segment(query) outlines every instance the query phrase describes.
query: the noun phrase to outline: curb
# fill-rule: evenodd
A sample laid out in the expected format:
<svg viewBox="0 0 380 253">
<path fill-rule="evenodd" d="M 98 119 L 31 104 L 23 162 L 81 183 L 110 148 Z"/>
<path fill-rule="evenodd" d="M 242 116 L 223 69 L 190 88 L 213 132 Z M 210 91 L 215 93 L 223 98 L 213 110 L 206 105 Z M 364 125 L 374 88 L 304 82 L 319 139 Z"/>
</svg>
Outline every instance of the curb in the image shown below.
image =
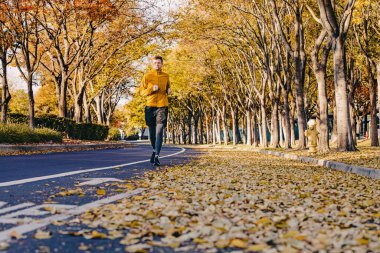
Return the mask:
<svg viewBox="0 0 380 253">
<path fill-rule="evenodd" d="M 301 161 L 302 162 L 316 165 L 344 172 L 352 173 L 374 179 L 380 179 L 380 169 L 369 168 L 365 167 L 347 164 L 339 162 L 322 159 L 318 159 L 310 157 L 300 156 L 292 154 L 283 153 L 281 152 L 268 150 L 247 148 L 235 147 L 217 147 L 212 145 L 207 147 L 207 148 L 224 149 L 250 151 L 268 155 L 273 155 L 293 160 Z M 206 148 L 206 147 L 198 147 L 194 145 L 191 147 L 198 148 Z"/>
<path fill-rule="evenodd" d="M 75 144 L 68 144 L 64 145 L 56 144 L 34 145 L 36 146 L 30 145 L 0 145 L 0 153 L 3 152 L 3 153 L 12 152 L 23 152 L 46 151 L 50 151 L 54 152 L 61 151 L 66 151 L 90 149 L 100 149 L 117 148 L 121 148 L 129 146 L 131 146 L 131 144 L 123 143 L 116 143 L 114 144 L 79 144 L 81 145 Z"/>
<path fill-rule="evenodd" d="M 345 172 L 353 173 L 359 175 L 368 177 L 374 179 L 380 179 L 380 170 L 376 169 L 359 166 L 346 164 L 344 163 L 338 162 L 322 159 L 318 159 L 310 157 L 299 156 L 292 154 L 288 154 L 276 151 L 262 150 L 253 150 L 257 152 L 264 154 L 273 155 L 289 159 L 296 160 L 303 162 L 321 166 Z"/>
</svg>

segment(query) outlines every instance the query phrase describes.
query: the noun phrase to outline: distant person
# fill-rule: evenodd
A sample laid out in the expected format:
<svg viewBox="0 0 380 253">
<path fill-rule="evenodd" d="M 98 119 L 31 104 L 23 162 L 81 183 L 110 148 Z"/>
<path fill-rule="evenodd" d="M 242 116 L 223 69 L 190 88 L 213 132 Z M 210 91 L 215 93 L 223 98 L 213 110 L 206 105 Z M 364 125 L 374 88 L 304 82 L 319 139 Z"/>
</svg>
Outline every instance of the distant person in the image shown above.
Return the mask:
<svg viewBox="0 0 380 253">
<path fill-rule="evenodd" d="M 140 89 L 141 93 L 147 97 L 147 100 L 145 110 L 145 121 L 149 128 L 149 136 L 153 151 L 150 160 L 150 162 L 156 166 L 160 166 L 159 157 L 163 141 L 163 131 L 167 124 L 168 110 L 168 94 L 171 93 L 169 77 L 167 73 L 162 72 L 163 60 L 162 56 L 155 56 L 152 61 L 153 69 L 145 74 L 142 80 Z"/>
</svg>

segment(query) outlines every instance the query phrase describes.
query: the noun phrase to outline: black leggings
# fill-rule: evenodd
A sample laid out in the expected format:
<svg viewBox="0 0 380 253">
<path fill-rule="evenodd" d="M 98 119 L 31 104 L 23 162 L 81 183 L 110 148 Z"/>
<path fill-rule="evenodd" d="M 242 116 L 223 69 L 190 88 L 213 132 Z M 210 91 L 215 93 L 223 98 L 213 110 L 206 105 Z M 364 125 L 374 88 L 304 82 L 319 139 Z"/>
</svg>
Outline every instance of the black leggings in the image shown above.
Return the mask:
<svg viewBox="0 0 380 253">
<path fill-rule="evenodd" d="M 163 139 L 163 134 L 164 124 L 158 124 L 154 125 L 150 125 L 149 127 L 149 131 L 150 141 L 153 148 L 154 150 L 155 148 L 156 155 L 159 155 L 162 147 Z"/>
</svg>

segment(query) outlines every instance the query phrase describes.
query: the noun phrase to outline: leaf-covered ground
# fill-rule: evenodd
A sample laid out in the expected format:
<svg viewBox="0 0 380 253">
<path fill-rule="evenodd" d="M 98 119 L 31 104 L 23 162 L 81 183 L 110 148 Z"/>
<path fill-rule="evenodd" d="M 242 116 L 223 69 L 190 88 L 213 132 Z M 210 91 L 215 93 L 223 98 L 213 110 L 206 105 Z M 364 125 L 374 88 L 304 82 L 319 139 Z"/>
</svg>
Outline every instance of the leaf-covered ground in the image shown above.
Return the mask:
<svg viewBox="0 0 380 253">
<path fill-rule="evenodd" d="M 295 154 L 301 156 L 310 156 L 315 158 L 328 160 L 340 162 L 348 164 L 361 166 L 371 168 L 380 169 L 380 147 L 370 147 L 370 140 L 366 140 L 364 141 L 360 141 L 357 146 L 358 151 L 352 152 L 338 152 L 332 143 L 330 152 L 326 154 L 319 154 L 313 155 L 309 154 L 307 150 L 298 150 L 270 149 L 273 150 Z"/>
<path fill-rule="evenodd" d="M 200 252 L 234 251 L 259 252 L 380 252 L 380 181 L 366 178 L 352 174 L 339 172 L 276 157 L 249 152 L 223 151 L 212 151 L 187 165 L 149 173 L 140 179 L 125 183 L 123 187 L 127 191 L 137 188 L 146 188 L 143 194 L 87 212 L 74 221 L 92 228 L 84 233 L 76 233 L 87 238 L 105 238 L 118 239 L 127 252 L 156 252 L 162 247 L 170 247 L 177 251 Z"/>
</svg>

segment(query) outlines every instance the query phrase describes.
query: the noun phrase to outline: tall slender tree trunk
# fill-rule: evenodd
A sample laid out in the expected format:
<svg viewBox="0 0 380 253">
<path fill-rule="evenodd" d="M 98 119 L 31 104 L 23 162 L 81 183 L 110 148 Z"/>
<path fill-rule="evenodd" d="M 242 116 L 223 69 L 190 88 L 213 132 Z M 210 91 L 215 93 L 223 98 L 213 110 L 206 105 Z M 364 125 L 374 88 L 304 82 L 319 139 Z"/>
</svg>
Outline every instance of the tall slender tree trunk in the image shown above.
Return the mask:
<svg viewBox="0 0 380 253">
<path fill-rule="evenodd" d="M 250 109 L 247 109 L 246 112 L 246 119 L 247 125 L 246 123 L 247 127 L 246 131 L 247 135 L 246 133 L 247 139 L 246 144 L 250 146 L 252 145 L 252 121 L 251 123 L 252 117 Z"/>
<path fill-rule="evenodd" d="M 275 148 L 278 148 L 279 146 L 279 127 L 278 108 L 278 103 L 275 98 L 272 102 L 271 123 L 271 146 Z"/>
<path fill-rule="evenodd" d="M 329 151 L 328 127 L 328 103 L 327 99 L 326 82 L 326 74 L 325 70 L 321 70 L 319 69 L 315 71 L 318 87 L 318 92 L 319 114 L 319 133 L 320 131 L 319 140 L 319 149 L 323 154 Z"/>
<path fill-rule="evenodd" d="M 236 143 L 240 143 L 242 140 L 241 135 L 239 129 L 239 117 L 238 113 L 239 113 L 237 108 L 235 108 L 234 116 L 235 114 L 234 121 L 235 128 L 236 134 L 235 132 L 236 138 Z"/>
<path fill-rule="evenodd" d="M 379 142 L 377 126 L 377 113 L 376 108 L 377 104 L 376 87 L 377 89 L 375 78 L 373 74 L 372 69 L 371 63 L 367 60 L 367 67 L 369 86 L 370 106 L 371 124 L 370 128 L 370 132 L 371 146 L 379 146 Z M 380 80 L 377 81 L 380 82 Z"/>
<path fill-rule="evenodd" d="M 253 146 L 256 147 L 258 146 L 257 126 L 256 113 L 254 110 L 252 117 L 253 135 L 252 133 L 253 137 Z"/>
<path fill-rule="evenodd" d="M 337 147 L 339 151 L 355 151 L 356 149 L 354 144 L 353 139 L 351 128 L 350 116 L 348 98 L 348 90 L 346 78 L 345 61 L 345 51 L 343 38 L 340 36 L 334 40 L 334 67 L 335 89 L 335 95 L 337 111 L 337 122 L 339 122 L 339 126 L 337 129 Z"/>
<path fill-rule="evenodd" d="M 187 123 L 188 129 L 188 143 L 191 144 L 192 144 L 192 120 L 191 120 L 193 115 L 192 114 L 192 113 L 189 109 L 188 111 Z"/>
<path fill-rule="evenodd" d="M 11 98 L 11 96 L 9 90 L 8 82 L 7 69 L 7 56 L 5 51 L 1 57 L 2 73 L 0 76 L 0 79 L 2 91 L 1 98 L 1 120 L 2 124 L 7 122 L 7 117 L 9 102 Z"/>
<path fill-rule="evenodd" d="M 231 111 L 231 116 L 232 132 L 232 136 L 233 134 L 232 139 L 233 145 L 236 145 L 237 143 L 236 126 L 235 121 L 236 115 L 234 110 L 231 105 L 230 107 Z"/>
<path fill-rule="evenodd" d="M 260 142 L 262 147 L 268 147 L 267 134 L 267 129 L 266 116 L 265 105 L 265 101 L 261 101 L 260 105 L 261 117 L 261 137 Z"/>
<path fill-rule="evenodd" d="M 223 133 L 223 137 L 224 145 L 228 145 L 229 137 L 227 123 L 226 107 L 227 106 L 223 105 L 222 112 L 222 121 Z"/>
<path fill-rule="evenodd" d="M 215 109 L 213 109 L 212 116 L 212 142 L 214 146 L 216 143 L 216 116 Z"/>
<path fill-rule="evenodd" d="M 323 49 L 321 58 L 319 60 L 319 51 L 321 50 L 321 46 L 326 37 L 327 33 L 324 29 L 320 35 L 316 42 L 313 50 L 311 54 L 311 57 L 313 65 L 313 69 L 316 79 L 318 87 L 318 95 L 319 121 L 318 119 L 319 127 L 319 143 L 318 148 L 321 153 L 327 153 L 329 150 L 328 121 L 328 103 L 327 99 L 326 76 L 326 68 L 329 54 L 331 50 L 332 42 L 331 38 L 329 37 L 326 44 Z"/>
<path fill-rule="evenodd" d="M 58 95 L 58 115 L 61 117 L 67 117 L 67 99 L 68 79 L 68 75 L 67 70 L 61 72 L 61 76 L 56 80 L 56 83 L 59 83 L 59 86 L 57 87 Z"/>
<path fill-rule="evenodd" d="M 92 119 L 91 114 L 89 103 L 87 96 L 87 93 L 85 92 L 83 100 L 84 112 L 86 123 L 92 123 Z"/>
<path fill-rule="evenodd" d="M 200 144 L 204 144 L 204 127 L 203 123 L 205 122 L 203 122 L 204 114 L 202 109 L 200 112 L 200 120 L 199 118 L 200 124 L 200 135 L 199 142 Z"/>
<path fill-rule="evenodd" d="M 285 146 L 284 145 L 283 127 L 284 123 L 283 125 L 284 121 L 283 118 L 282 113 L 279 112 L 278 116 L 279 114 L 279 142 L 281 147 Z"/>
<path fill-rule="evenodd" d="M 27 86 L 29 103 L 29 125 L 32 129 L 33 128 L 35 127 L 35 104 L 33 90 L 32 85 L 33 87 L 33 77 L 30 73 L 27 78 L 28 78 L 27 82 Z"/>
<path fill-rule="evenodd" d="M 206 144 L 210 143 L 210 133 L 209 122 L 209 118 L 207 113 L 203 114 L 205 115 L 205 119 L 206 133 Z"/>
<path fill-rule="evenodd" d="M 380 119 L 380 58 L 377 64 L 377 95 L 378 103 L 379 117 Z M 379 131 L 378 132 L 379 134 Z"/>
<path fill-rule="evenodd" d="M 222 141 L 221 140 L 221 128 L 220 124 L 221 116 L 219 110 L 217 111 L 216 124 L 216 129 L 217 139 L 217 143 L 220 145 Z"/>
<path fill-rule="evenodd" d="M 282 88 L 282 92 L 284 104 L 284 148 L 286 149 L 290 149 L 291 147 L 291 133 L 290 116 L 289 97 L 289 93 L 287 90 L 283 89 Z"/>
</svg>

